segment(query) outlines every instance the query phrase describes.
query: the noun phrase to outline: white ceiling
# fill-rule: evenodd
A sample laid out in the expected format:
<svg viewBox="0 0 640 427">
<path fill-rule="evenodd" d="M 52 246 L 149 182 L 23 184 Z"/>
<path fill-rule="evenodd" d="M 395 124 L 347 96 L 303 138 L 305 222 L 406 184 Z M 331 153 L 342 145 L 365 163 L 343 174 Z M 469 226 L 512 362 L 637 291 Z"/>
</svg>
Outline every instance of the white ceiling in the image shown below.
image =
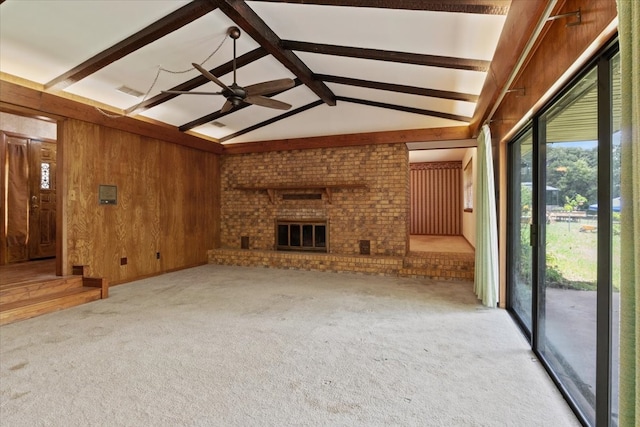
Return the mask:
<svg viewBox="0 0 640 427">
<path fill-rule="evenodd" d="M 316 5 L 273 1 L 246 1 L 248 5 L 281 40 L 488 61 L 492 59 L 506 15 L 361 7 Z M 182 0 L 66 0 L 5 0 L 0 7 L 0 72 L 44 85 L 66 72 L 189 3 Z M 436 112 L 436 116 L 338 100 L 336 106 L 322 104 L 264 126 L 258 126 L 264 121 L 277 118 L 286 112 L 258 106 L 250 106 L 215 119 L 222 127 L 206 124 L 193 128 L 189 132 L 217 139 L 225 137 L 224 144 L 292 138 L 468 125 L 462 118 L 474 116 L 475 101 L 463 101 L 327 82 L 327 88 L 337 96 Z M 229 62 L 233 56 L 233 42 L 226 35 L 229 27 L 237 24 L 218 8 L 64 88 L 68 93 L 110 106 L 119 111 L 130 110 L 143 100 L 117 91 L 122 85 L 147 94 L 146 100 L 201 74 L 190 65 L 195 62 L 210 70 Z M 474 71 L 296 51 L 292 51 L 314 75 L 321 74 L 475 95 L 480 95 L 486 76 L 486 71 Z M 180 95 L 151 108 L 137 111 L 143 116 L 176 126 L 180 126 L 220 109 L 226 99 L 216 95 Z M 282 78 L 297 77 L 275 57 L 268 55 L 237 70 L 237 81 L 242 86 Z M 292 105 L 290 113 L 319 99 L 318 95 L 304 84 L 272 97 Z M 237 42 L 237 56 L 259 48 L 259 44 L 244 31 Z M 194 89 L 198 91 L 218 91 L 219 87 L 210 82 Z M 460 3 L 509 4 L 503 0 L 469 1 Z M 216 76 L 229 86 L 233 81 L 232 73 Z M 245 131 L 254 125 L 256 129 L 228 139 L 231 134 Z M 222 42 L 222 46 L 208 61 L 204 61 Z M 439 113 L 457 116 L 438 117 Z M 159 71 L 159 66 L 173 72 Z M 206 6 L 212 2 L 198 1 Z"/>
<path fill-rule="evenodd" d="M 415 163 L 440 162 L 455 161 L 462 161 L 469 148 L 456 148 L 452 149 L 437 149 L 415 150 L 409 152 L 409 163 Z"/>
</svg>

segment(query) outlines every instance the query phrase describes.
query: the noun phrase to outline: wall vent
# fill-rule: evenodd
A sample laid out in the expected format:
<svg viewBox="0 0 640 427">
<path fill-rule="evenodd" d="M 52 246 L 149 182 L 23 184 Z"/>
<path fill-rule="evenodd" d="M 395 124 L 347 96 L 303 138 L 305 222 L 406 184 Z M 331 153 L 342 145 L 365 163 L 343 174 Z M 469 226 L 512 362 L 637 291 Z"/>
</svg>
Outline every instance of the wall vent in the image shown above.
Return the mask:
<svg viewBox="0 0 640 427">
<path fill-rule="evenodd" d="M 360 240 L 359 243 L 359 247 L 360 255 L 370 255 L 370 240 Z"/>
<path fill-rule="evenodd" d="M 142 97 L 145 94 L 141 92 L 126 86 L 122 86 L 116 89 L 116 90 L 122 93 L 138 98 Z"/>
<path fill-rule="evenodd" d="M 223 128 L 227 126 L 225 124 L 218 121 L 213 121 L 209 123 L 214 126 L 219 128 Z"/>
<path fill-rule="evenodd" d="M 322 194 L 318 193 L 314 193 L 310 194 L 304 193 L 300 194 L 298 193 L 294 193 L 292 194 L 283 194 L 282 197 L 283 200 L 321 200 L 322 198 Z"/>
</svg>

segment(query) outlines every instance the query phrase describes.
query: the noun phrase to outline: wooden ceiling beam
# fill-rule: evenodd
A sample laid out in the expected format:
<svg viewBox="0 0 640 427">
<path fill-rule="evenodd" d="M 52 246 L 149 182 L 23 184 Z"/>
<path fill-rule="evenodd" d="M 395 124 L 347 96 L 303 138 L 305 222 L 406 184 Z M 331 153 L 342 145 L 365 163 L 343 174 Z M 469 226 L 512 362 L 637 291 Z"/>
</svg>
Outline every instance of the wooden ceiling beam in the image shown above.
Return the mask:
<svg viewBox="0 0 640 427">
<path fill-rule="evenodd" d="M 282 48 L 292 51 L 298 51 L 319 54 L 339 56 L 373 60 L 393 62 L 426 66 L 439 67 L 454 69 L 486 72 L 489 67 L 489 61 L 421 54 L 392 51 L 387 51 L 375 49 L 351 47 L 287 40 L 282 40 L 281 44 Z"/>
<path fill-rule="evenodd" d="M 466 13 L 496 15 L 506 15 L 512 0 L 469 0 L 453 1 L 431 0 L 256 0 L 258 1 L 278 3 L 309 4 L 317 5 L 334 6 L 362 7 L 404 10 L 432 11 L 441 12 Z"/>
<path fill-rule="evenodd" d="M 471 138 L 471 134 L 468 126 L 402 130 L 352 134 L 332 135 L 286 139 L 230 144 L 224 145 L 224 154 L 242 154 L 266 152 L 340 147 L 382 144 L 452 140 L 462 140 Z"/>
<path fill-rule="evenodd" d="M 244 103 L 242 105 L 238 106 L 227 112 L 221 113 L 223 112 L 218 111 L 211 113 L 180 126 L 178 129 L 181 131 L 185 132 L 203 124 L 213 121 L 248 107 L 251 105 Z M 299 86 L 303 83 L 297 78 L 294 81 L 294 87 L 271 94 L 265 96 L 270 98 Z"/>
<path fill-rule="evenodd" d="M 72 69 L 48 82 L 44 86 L 45 90 L 57 91 L 79 81 L 131 53 L 161 38 L 201 17 L 215 9 L 214 5 L 205 0 L 195 0 L 191 2 L 122 41 L 92 57 Z"/>
<path fill-rule="evenodd" d="M 324 102 L 321 100 L 317 100 L 311 103 L 280 115 L 264 121 L 219 139 L 219 142 L 222 143 L 236 137 L 250 132 L 269 125 L 276 122 L 287 118 L 323 104 Z"/>
<path fill-rule="evenodd" d="M 209 0 L 211 4 L 217 7 L 232 20 L 254 40 L 264 48 L 270 54 L 287 68 L 321 99 L 325 103 L 332 106 L 336 103 L 335 96 L 327 86 L 322 82 L 315 79 L 310 69 L 292 52 L 281 47 L 281 40 L 269 26 L 242 0 Z"/>
<path fill-rule="evenodd" d="M 470 122 L 472 117 L 468 117 L 430 110 L 426 110 L 417 108 L 380 102 L 347 97 L 337 96 L 336 99 L 340 101 L 375 107 L 388 109 L 416 114 L 464 122 Z"/>
<path fill-rule="evenodd" d="M 325 82 L 354 86 L 387 91 L 404 93 L 429 97 L 470 102 L 478 102 L 478 96 L 476 95 L 456 92 L 430 89 L 412 86 L 386 83 L 345 77 L 320 74 L 316 74 L 315 77 Z"/>
<path fill-rule="evenodd" d="M 161 93 L 127 110 L 127 114 L 131 113 L 134 111 L 140 112 L 153 107 L 170 100 L 180 94 Z M 237 58 L 236 63 L 237 68 L 240 68 L 266 56 L 268 53 L 263 48 L 259 47 Z M 168 90 L 177 91 L 190 91 L 211 81 L 202 75 L 199 75 Z M 222 76 L 233 71 L 233 59 L 228 62 L 210 70 L 210 73 L 216 76 Z"/>
</svg>

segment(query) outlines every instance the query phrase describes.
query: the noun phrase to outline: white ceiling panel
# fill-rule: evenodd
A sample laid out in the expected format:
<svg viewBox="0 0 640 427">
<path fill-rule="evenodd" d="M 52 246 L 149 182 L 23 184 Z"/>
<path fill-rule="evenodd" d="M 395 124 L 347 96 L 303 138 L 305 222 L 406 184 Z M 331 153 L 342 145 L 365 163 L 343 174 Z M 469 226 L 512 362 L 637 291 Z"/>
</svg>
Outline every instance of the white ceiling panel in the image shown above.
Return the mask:
<svg viewBox="0 0 640 427">
<path fill-rule="evenodd" d="M 169 123 L 176 126 L 180 126 L 193 120 L 216 111 L 220 109 L 224 103 L 225 99 L 222 95 L 190 95 L 186 94 L 177 96 L 171 100 L 145 111 L 141 115 L 157 120 Z M 237 72 L 237 80 L 242 86 L 246 86 L 268 80 L 294 77 L 291 73 L 272 57 L 268 56 L 241 68 Z M 221 88 L 210 82 L 193 90 L 209 92 L 219 92 Z M 222 76 L 218 76 L 221 81 L 227 85 L 231 85 L 233 81 L 233 72 Z M 281 100 L 283 94 L 273 98 Z M 198 71 L 193 71 L 193 77 L 198 75 Z M 172 86 L 166 86 L 161 89 L 168 89 Z"/>
<path fill-rule="evenodd" d="M 116 0 L 105 1 L 45 0 L 29 0 L 27 1 L 7 1 L 2 4 L 0 15 L 0 38 L 2 42 L 0 53 L 1 68 L 3 72 L 18 76 L 39 83 L 46 83 L 98 53 L 117 43 L 186 4 L 189 1 L 155 0 L 136 1 Z"/>
<path fill-rule="evenodd" d="M 225 101 L 224 97 L 216 95 L 181 95 L 152 108 L 144 111 L 140 115 L 176 126 L 182 125 L 195 119 L 220 109 Z M 220 90 L 218 86 L 210 82 L 198 88 L 198 90 L 215 92 Z"/>
<path fill-rule="evenodd" d="M 387 9 L 262 2 L 247 2 L 282 39 L 345 46 L 465 58 L 470 59 L 491 60 L 504 22 L 505 16 Z"/>
<path fill-rule="evenodd" d="M 422 109 L 463 116 L 472 117 L 475 107 L 475 103 L 422 96 L 396 92 L 371 89 L 346 85 L 329 83 L 328 86 L 337 96 L 341 96 L 386 103 L 396 105 Z"/>
<path fill-rule="evenodd" d="M 485 72 L 450 69 L 372 60 L 358 58 L 340 57 L 303 52 L 295 53 L 308 65 L 315 74 L 327 74 L 373 81 L 377 82 L 392 83 L 419 87 L 424 88 L 459 92 L 463 93 L 480 94 L 486 76 Z"/>
<path fill-rule="evenodd" d="M 217 122 L 226 125 L 222 128 L 211 124 L 200 125 L 191 131 L 215 138 L 221 138 L 281 115 L 287 113 L 286 111 L 255 106 L 250 106 L 237 111 L 215 120 Z M 299 86 L 271 98 L 292 104 L 291 111 L 304 106 L 317 100 L 317 96 L 305 86 Z"/>
<path fill-rule="evenodd" d="M 140 101 L 129 96 L 123 97 L 115 90 L 123 85 L 146 94 L 158 75 L 158 79 L 149 96 L 157 95 L 161 90 L 169 89 L 200 74 L 190 65 L 194 62 L 204 66 L 208 69 L 212 69 L 225 63 L 233 58 L 233 44 L 231 39 L 226 36 L 227 29 L 235 24 L 218 10 L 210 13 L 195 21 L 115 62 L 66 89 L 69 92 L 124 109 L 131 107 Z M 237 55 L 239 56 L 260 46 L 248 36 L 243 34 L 237 42 Z M 221 47 L 211 58 L 204 62 L 221 44 Z"/>
<path fill-rule="evenodd" d="M 324 104 L 291 117 L 225 142 L 230 143 L 317 136 L 369 132 L 373 132 L 436 127 L 461 126 L 460 122 L 379 108 L 343 102 L 339 102 L 337 106 L 331 107 Z"/>
<path fill-rule="evenodd" d="M 456 148 L 452 149 L 439 149 L 421 150 L 409 151 L 409 163 L 435 162 L 456 161 L 462 161 L 469 148 Z"/>
</svg>

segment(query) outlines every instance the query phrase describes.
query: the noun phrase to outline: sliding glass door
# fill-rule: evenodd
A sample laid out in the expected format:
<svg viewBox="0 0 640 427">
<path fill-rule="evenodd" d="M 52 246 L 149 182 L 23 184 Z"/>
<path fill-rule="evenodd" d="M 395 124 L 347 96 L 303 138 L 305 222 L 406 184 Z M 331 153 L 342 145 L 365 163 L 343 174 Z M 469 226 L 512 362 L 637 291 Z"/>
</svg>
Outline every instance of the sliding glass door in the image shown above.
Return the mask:
<svg viewBox="0 0 640 427">
<path fill-rule="evenodd" d="M 532 131 L 530 130 L 525 133 L 512 144 L 511 157 L 512 170 L 510 179 L 511 189 L 511 197 L 510 204 L 513 214 L 511 218 L 512 224 L 513 238 L 510 242 L 509 259 L 510 266 L 509 271 L 510 278 L 511 308 L 529 335 L 532 327 L 532 291 L 533 275 L 531 233 L 534 213 L 532 196 L 534 191 L 533 180 L 533 144 Z"/>
<path fill-rule="evenodd" d="M 600 55 L 585 72 L 533 118 L 528 127 L 509 144 L 509 274 L 508 278 L 509 308 L 531 341 L 532 347 L 582 422 L 587 425 L 617 426 L 618 379 L 619 273 L 619 219 L 622 214 L 619 191 L 619 61 L 613 47 Z"/>
<path fill-rule="evenodd" d="M 539 319 L 538 348 L 573 399 L 578 409 L 590 420 L 595 420 L 597 288 L 598 246 L 598 234 L 597 214 L 588 208 L 598 203 L 598 110 L 597 69 L 593 69 L 578 82 L 539 119 L 541 156 L 541 187 L 546 190 L 539 192 L 539 212 L 545 213 L 540 235 Z"/>
</svg>

